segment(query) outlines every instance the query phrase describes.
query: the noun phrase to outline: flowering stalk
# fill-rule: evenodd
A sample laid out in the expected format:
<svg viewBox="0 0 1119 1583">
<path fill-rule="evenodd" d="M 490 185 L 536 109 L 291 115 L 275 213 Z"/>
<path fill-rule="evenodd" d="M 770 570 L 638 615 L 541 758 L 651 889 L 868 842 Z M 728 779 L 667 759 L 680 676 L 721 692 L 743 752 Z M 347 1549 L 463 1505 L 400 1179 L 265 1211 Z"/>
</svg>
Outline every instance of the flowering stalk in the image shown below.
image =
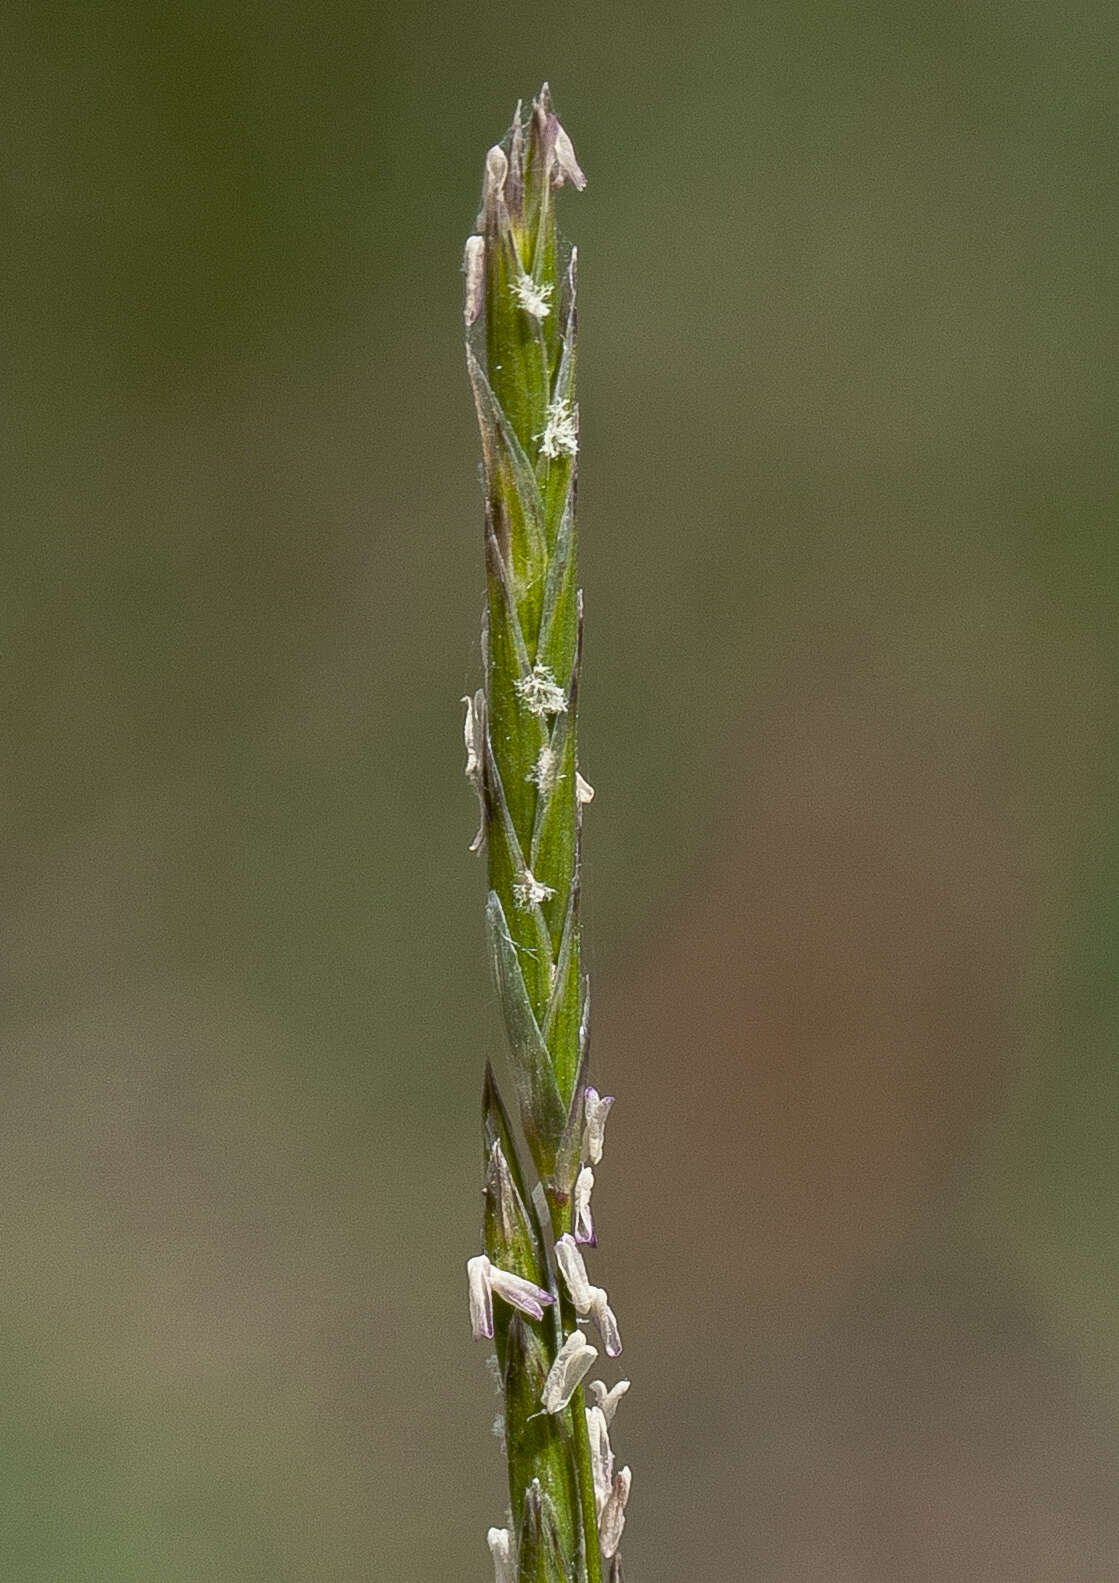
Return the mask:
<svg viewBox="0 0 1119 1583">
<path fill-rule="evenodd" d="M 519 105 L 505 142 L 487 154 L 481 213 L 465 251 L 467 358 L 483 446 L 487 604 L 483 628 L 484 688 L 466 700 L 466 769 L 481 802 L 481 826 L 473 846 L 486 848 L 489 880 L 486 920 L 493 971 L 506 1027 L 517 1113 L 536 1181 L 531 1183 L 492 1071 L 486 1070 L 483 1094 L 484 1185 L 483 1252 L 467 1262 L 474 1338 L 492 1338 L 505 1400 L 504 1429 L 510 1492 L 509 1524 L 488 1533 L 498 1583 L 621 1583 L 619 1548 L 630 1470 L 616 1472 L 607 1432 L 625 1383 L 594 1382 L 588 1409 L 581 1384 L 599 1352 L 577 1321 L 590 1321 L 607 1356 L 617 1356 L 622 1342 L 605 1292 L 589 1280 L 581 1249 L 596 1242 L 590 1199 L 609 1104 L 586 1084 L 589 1002 L 580 960 L 579 888 L 582 807 L 594 794 L 578 772 L 575 734 L 583 609 L 575 578 L 575 485 L 579 413 L 575 402 L 576 254 L 562 250 L 555 227 L 554 193 L 567 182 L 581 190 L 586 182 L 544 86 L 525 119 Z"/>
</svg>

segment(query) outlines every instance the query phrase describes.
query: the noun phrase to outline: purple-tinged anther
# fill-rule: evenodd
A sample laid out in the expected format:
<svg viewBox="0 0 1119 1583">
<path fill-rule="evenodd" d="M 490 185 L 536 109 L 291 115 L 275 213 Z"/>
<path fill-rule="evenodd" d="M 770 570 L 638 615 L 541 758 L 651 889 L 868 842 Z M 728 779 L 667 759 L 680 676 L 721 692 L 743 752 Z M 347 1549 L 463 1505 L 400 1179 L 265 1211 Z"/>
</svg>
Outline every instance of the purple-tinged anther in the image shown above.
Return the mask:
<svg viewBox="0 0 1119 1583">
<path fill-rule="evenodd" d="M 544 1308 L 555 1301 L 549 1292 L 524 1278 L 491 1265 L 490 1278 L 492 1290 L 511 1306 L 537 1321 L 543 1317 Z"/>
<path fill-rule="evenodd" d="M 542 1319 L 544 1308 L 555 1301 L 551 1294 L 525 1278 L 498 1268 L 483 1253 L 467 1261 L 469 1301 L 472 1332 L 475 1340 L 494 1337 L 492 1299 L 494 1292 L 511 1306 L 534 1319 Z"/>
</svg>

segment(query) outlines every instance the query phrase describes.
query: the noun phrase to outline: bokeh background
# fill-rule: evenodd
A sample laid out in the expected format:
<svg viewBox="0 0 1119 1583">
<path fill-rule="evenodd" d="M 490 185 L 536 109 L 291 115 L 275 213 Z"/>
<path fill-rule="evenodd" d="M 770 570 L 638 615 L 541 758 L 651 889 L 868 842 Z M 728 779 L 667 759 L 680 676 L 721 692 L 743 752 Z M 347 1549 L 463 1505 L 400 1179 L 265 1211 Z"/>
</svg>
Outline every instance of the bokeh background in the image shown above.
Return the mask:
<svg viewBox="0 0 1119 1583">
<path fill-rule="evenodd" d="M 473 801 L 462 778 L 459 695 L 476 684 L 482 583 L 476 434 L 461 358 L 460 263 L 486 148 L 546 75 L 591 181 L 561 212 L 581 251 L 585 769 L 599 791 L 587 823 L 587 908 L 600 1084 L 619 1095 L 599 1191 L 600 1271 L 621 1314 L 633 1384 L 615 1439 L 635 1470 L 626 1573 L 639 1580 L 748 1579 L 753 1583 L 1112 1583 L 1119 1574 L 1119 866 L 1115 510 L 1116 12 L 1101 0 L 975 0 L 499 6 L 9 0 L 0 17 L 3 190 L 3 1050 L 0 1134 L 0 1574 L 16 1583 L 462 1583 L 489 1575 L 483 1534 L 505 1503 L 491 1383 L 467 1332 L 462 1264 L 478 1240 L 480 1068 L 500 1047 L 483 958 Z"/>
</svg>

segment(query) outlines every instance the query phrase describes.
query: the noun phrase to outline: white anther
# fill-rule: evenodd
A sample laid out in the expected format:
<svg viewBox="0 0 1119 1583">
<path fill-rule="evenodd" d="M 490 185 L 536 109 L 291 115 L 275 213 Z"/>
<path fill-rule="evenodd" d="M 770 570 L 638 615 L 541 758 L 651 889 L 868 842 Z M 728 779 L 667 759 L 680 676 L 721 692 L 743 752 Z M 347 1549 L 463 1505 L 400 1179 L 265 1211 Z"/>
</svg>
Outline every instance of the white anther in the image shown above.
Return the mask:
<svg viewBox="0 0 1119 1583">
<path fill-rule="evenodd" d="M 556 1261 L 578 1315 L 583 1318 L 589 1314 L 595 1289 L 590 1283 L 582 1255 L 572 1235 L 566 1232 L 555 1243 Z"/>
<path fill-rule="evenodd" d="M 584 1113 L 585 1123 L 582 1142 L 582 1160 L 596 1166 L 602 1159 L 605 1125 L 609 1111 L 614 1101 L 612 1096 L 600 1097 L 596 1089 L 588 1086 L 584 1091 Z"/>
<path fill-rule="evenodd" d="M 514 690 L 523 701 L 531 714 L 541 717 L 567 712 L 567 700 L 564 690 L 557 684 L 553 671 L 548 666 L 535 666 L 529 675 L 517 679 L 514 684 Z"/>
<path fill-rule="evenodd" d="M 534 1319 L 541 1319 L 545 1307 L 555 1301 L 550 1293 L 524 1278 L 494 1266 L 485 1254 L 467 1260 L 469 1307 L 473 1339 L 492 1338 L 494 1334 L 492 1300 L 494 1292 L 510 1305 Z"/>
<path fill-rule="evenodd" d="M 575 456 L 578 450 L 578 422 L 577 411 L 568 400 L 550 402 L 546 410 L 546 423 L 542 434 L 537 437 L 540 443 L 540 454 L 549 459 L 554 459 L 562 455 Z"/>
<path fill-rule="evenodd" d="M 606 1291 L 590 1283 L 581 1251 L 571 1233 L 565 1233 L 555 1244 L 556 1261 L 578 1316 L 591 1319 L 599 1331 L 607 1356 L 616 1357 L 622 1349 L 616 1317 L 609 1305 Z"/>
<path fill-rule="evenodd" d="M 480 761 L 477 748 L 475 729 L 475 705 L 472 695 L 464 695 L 460 701 L 466 706 L 466 711 L 463 730 L 466 755 L 465 775 L 472 784 L 476 786 L 480 772 Z"/>
<path fill-rule="evenodd" d="M 596 1512 L 599 1516 L 612 1490 L 614 1470 L 614 1457 L 610 1443 L 606 1418 L 598 1405 L 586 1409 L 586 1416 L 592 1475 L 595 1494 Z"/>
<path fill-rule="evenodd" d="M 512 1534 L 509 1529 L 492 1527 L 487 1532 L 487 1542 L 494 1564 L 494 1583 L 515 1583 L 515 1568 L 513 1554 Z"/>
<path fill-rule="evenodd" d="M 573 1232 L 576 1243 L 597 1245 L 591 1208 L 591 1195 L 594 1184 L 594 1174 L 589 1166 L 583 1166 L 578 1174 L 573 1191 Z"/>
<path fill-rule="evenodd" d="M 508 159 L 504 151 L 499 145 L 494 145 L 487 153 L 485 165 L 485 181 L 484 202 L 502 195 L 509 168 Z"/>
<path fill-rule="evenodd" d="M 555 889 L 541 882 L 526 868 L 513 886 L 514 899 L 519 909 L 527 911 L 556 894 Z"/>
<path fill-rule="evenodd" d="M 605 1290 L 599 1287 L 592 1287 L 592 1303 L 588 1313 L 599 1332 L 606 1354 L 612 1358 L 618 1356 L 623 1349 L 616 1317 L 608 1302 Z"/>
<path fill-rule="evenodd" d="M 493 1337 L 492 1295 L 489 1276 L 490 1262 L 485 1255 L 479 1255 L 467 1261 L 469 1305 L 472 1333 L 474 1341 Z"/>
<path fill-rule="evenodd" d="M 555 1414 L 566 1408 L 573 1394 L 598 1355 L 597 1350 L 588 1343 L 583 1333 L 577 1328 L 566 1338 L 549 1371 L 542 1390 L 541 1401 L 546 1413 Z"/>
<path fill-rule="evenodd" d="M 608 1427 L 612 1424 L 620 1398 L 630 1389 L 630 1380 L 622 1379 L 608 1390 L 604 1382 L 600 1380 L 589 1381 L 587 1390 L 595 1404 L 602 1412 Z"/>
<path fill-rule="evenodd" d="M 599 1527 L 600 1548 L 605 1559 L 611 1558 L 618 1549 L 625 1521 L 625 1508 L 629 1498 L 631 1483 L 631 1471 L 627 1465 L 615 1475 L 612 1488 L 600 1514 Z"/>
<path fill-rule="evenodd" d="M 594 789 L 577 770 L 576 775 L 576 797 L 579 804 L 584 805 L 593 801 L 595 794 Z"/>
<path fill-rule="evenodd" d="M 553 185 L 558 187 L 568 180 L 580 192 L 586 185 L 586 178 L 577 162 L 571 140 L 562 125 L 557 124 L 554 148 L 555 164 L 556 168 L 553 177 Z"/>
<path fill-rule="evenodd" d="M 529 273 L 521 273 L 510 288 L 522 309 L 532 317 L 541 321 L 550 314 L 549 302 L 553 292 L 553 285 L 547 281 L 539 283 Z"/>
<path fill-rule="evenodd" d="M 475 791 L 479 804 L 479 828 L 470 846 L 469 851 L 478 851 L 485 841 L 485 802 L 482 781 L 482 755 L 484 751 L 485 731 L 485 705 L 484 694 L 480 691 L 473 696 L 465 695 L 461 701 L 466 707 L 463 732 L 466 755 L 465 774 Z"/>
<path fill-rule="evenodd" d="M 483 237 L 473 234 L 467 239 L 464 250 L 463 270 L 465 277 L 464 304 L 464 321 L 468 327 L 476 322 L 481 312 L 484 296 L 484 267 L 485 245 Z"/>
</svg>

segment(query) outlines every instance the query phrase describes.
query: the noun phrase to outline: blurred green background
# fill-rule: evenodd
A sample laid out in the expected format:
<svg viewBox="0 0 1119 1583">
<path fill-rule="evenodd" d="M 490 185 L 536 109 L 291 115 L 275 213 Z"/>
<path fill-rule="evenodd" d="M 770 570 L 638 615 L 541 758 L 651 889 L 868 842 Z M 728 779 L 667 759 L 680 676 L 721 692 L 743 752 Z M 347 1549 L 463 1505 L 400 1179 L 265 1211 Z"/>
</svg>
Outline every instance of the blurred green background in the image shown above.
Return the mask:
<svg viewBox="0 0 1119 1583">
<path fill-rule="evenodd" d="M 480 1067 L 500 1047 L 486 977 L 457 698 L 478 680 L 482 583 L 476 437 L 461 355 L 460 261 L 487 147 L 546 75 L 591 183 L 560 216 L 581 251 L 585 769 L 600 794 L 588 815 L 587 910 L 596 1007 L 596 1078 L 619 1096 L 599 1192 L 600 1270 L 622 1319 L 633 1386 L 615 1440 L 634 1470 L 627 1576 L 793 1583 L 1112 1583 L 1119 1574 L 1119 884 L 1115 379 L 1117 19 L 1111 3 L 976 3 L 486 6 L 12 1 L 0 15 L 3 146 L 5 1035 L 0 1113 L 0 1574 L 16 1583 L 426 1582 L 488 1576 L 483 1534 L 505 1503 L 490 1380 L 467 1331 L 462 1263 L 478 1242 Z"/>
</svg>

